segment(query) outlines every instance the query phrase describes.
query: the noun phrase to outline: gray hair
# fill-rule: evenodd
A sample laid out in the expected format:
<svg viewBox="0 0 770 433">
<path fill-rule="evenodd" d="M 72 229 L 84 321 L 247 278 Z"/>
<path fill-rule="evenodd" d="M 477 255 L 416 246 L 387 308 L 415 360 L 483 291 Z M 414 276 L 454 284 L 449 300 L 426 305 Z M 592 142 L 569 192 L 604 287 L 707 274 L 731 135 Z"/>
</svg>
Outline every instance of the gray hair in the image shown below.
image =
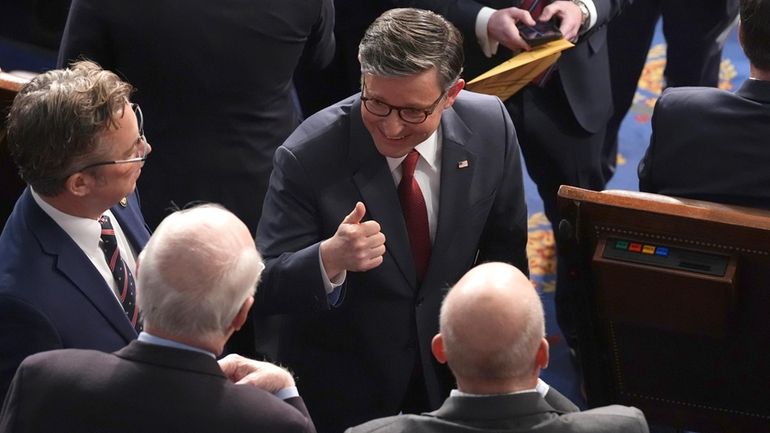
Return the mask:
<svg viewBox="0 0 770 433">
<path fill-rule="evenodd" d="M 464 60 L 462 35 L 453 25 L 441 16 L 431 11 L 409 8 L 397 8 L 386 11 L 372 23 L 361 40 L 359 47 L 359 57 L 362 72 L 384 77 L 397 77 L 413 75 L 435 68 L 439 75 L 439 84 L 444 91 L 448 90 L 461 76 Z"/>
<path fill-rule="evenodd" d="M 111 72 L 103 70 L 98 64 L 88 61 L 74 62 L 69 69 L 52 70 L 37 76 L 24 86 L 15 98 L 8 116 L 7 137 L 10 152 L 19 170 L 19 175 L 39 193 L 46 196 L 55 196 L 63 191 L 65 180 L 76 166 L 82 164 L 94 151 L 98 145 L 100 133 L 112 127 L 117 127 L 116 118 L 123 115 L 123 110 L 133 87 Z"/>
<path fill-rule="evenodd" d="M 234 215 L 220 206 L 207 204 L 175 212 L 163 220 L 140 255 L 137 295 L 137 301 L 146 323 L 174 335 L 183 335 L 195 338 L 224 335 L 247 297 L 252 296 L 264 265 L 245 225 Z"/>
</svg>

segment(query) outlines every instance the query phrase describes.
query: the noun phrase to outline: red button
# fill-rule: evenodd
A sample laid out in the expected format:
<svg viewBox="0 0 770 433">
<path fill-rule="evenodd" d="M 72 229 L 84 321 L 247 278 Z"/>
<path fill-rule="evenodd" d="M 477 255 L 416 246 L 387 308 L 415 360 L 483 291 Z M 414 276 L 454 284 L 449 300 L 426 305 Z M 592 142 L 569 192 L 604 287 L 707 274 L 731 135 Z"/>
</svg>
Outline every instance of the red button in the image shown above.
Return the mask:
<svg viewBox="0 0 770 433">
<path fill-rule="evenodd" d="M 629 246 L 628 250 L 634 252 L 641 252 L 642 250 L 642 244 L 638 243 L 631 243 Z"/>
</svg>

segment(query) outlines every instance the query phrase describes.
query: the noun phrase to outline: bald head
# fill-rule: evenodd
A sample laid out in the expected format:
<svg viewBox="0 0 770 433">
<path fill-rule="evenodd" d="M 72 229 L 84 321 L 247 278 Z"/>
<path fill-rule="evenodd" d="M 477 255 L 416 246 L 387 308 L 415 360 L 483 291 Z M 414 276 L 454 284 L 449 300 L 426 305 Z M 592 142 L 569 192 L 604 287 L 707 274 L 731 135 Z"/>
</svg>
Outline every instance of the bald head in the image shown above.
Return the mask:
<svg viewBox="0 0 770 433">
<path fill-rule="evenodd" d="M 233 319 L 246 301 L 251 299 L 259 276 L 264 266 L 248 229 L 235 215 L 217 205 L 205 205 L 173 213 L 163 220 L 153 235 L 141 255 L 138 276 L 138 302 L 144 318 L 145 328 L 153 328 L 167 335 L 182 336 L 193 339 L 227 335 Z"/>
<path fill-rule="evenodd" d="M 442 306 L 440 320 L 440 337 L 445 358 L 460 384 L 464 382 L 521 383 L 526 389 L 532 381 L 536 381 L 540 368 L 547 364 L 547 344 L 544 339 L 544 315 L 540 298 L 528 278 L 513 266 L 502 263 L 488 263 L 477 266 L 466 273 L 450 291 Z M 546 345 L 546 360 L 537 359 L 542 344 Z"/>
</svg>

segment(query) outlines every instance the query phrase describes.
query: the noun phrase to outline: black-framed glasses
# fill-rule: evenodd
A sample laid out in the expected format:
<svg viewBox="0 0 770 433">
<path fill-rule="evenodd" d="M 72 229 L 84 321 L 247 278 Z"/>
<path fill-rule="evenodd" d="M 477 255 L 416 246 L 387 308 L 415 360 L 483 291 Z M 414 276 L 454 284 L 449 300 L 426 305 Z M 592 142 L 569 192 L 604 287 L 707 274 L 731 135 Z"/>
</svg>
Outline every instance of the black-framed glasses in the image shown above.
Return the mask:
<svg viewBox="0 0 770 433">
<path fill-rule="evenodd" d="M 131 107 L 137 119 L 139 136 L 138 144 L 142 147 L 139 151 L 139 156 L 131 158 L 119 160 L 103 161 L 89 164 L 76 171 L 82 171 L 91 168 L 104 165 L 123 164 L 129 163 L 144 162 L 146 161 L 147 157 L 148 144 L 144 133 L 143 124 L 143 117 L 141 109 L 139 105 L 135 103 L 130 103 Z"/>
<path fill-rule="evenodd" d="M 390 115 L 393 110 L 397 111 L 399 118 L 405 122 L 412 124 L 421 124 L 434 112 L 439 103 L 447 93 L 445 90 L 429 107 L 425 108 L 401 107 L 388 104 L 375 98 L 370 98 L 362 95 L 361 99 L 366 110 L 372 114 L 379 117 L 386 117 Z M 363 87 L 364 91 L 367 89 L 364 81 Z"/>
</svg>

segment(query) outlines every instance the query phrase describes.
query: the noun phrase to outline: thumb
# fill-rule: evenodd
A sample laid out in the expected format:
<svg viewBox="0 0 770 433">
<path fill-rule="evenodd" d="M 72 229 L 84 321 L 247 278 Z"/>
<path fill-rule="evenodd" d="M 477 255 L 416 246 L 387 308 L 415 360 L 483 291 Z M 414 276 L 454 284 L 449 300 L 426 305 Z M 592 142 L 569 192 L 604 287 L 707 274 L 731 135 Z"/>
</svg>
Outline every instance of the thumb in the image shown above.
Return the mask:
<svg viewBox="0 0 770 433">
<path fill-rule="evenodd" d="M 366 212 L 365 205 L 359 201 L 356 205 L 352 212 L 346 216 L 342 222 L 344 224 L 356 224 L 360 223 L 364 216 Z"/>
</svg>

